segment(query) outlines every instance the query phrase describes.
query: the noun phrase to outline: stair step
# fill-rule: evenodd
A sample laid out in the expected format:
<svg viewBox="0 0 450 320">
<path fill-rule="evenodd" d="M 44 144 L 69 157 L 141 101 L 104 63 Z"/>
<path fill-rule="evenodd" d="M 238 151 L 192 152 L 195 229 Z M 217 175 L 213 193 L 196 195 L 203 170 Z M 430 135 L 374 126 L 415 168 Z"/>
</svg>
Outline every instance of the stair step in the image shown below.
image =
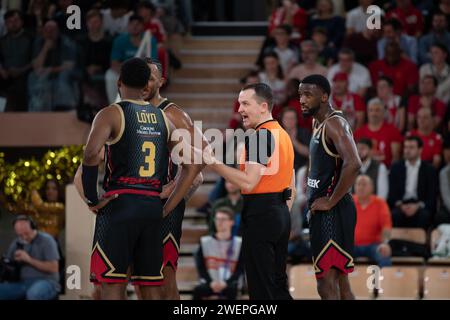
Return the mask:
<svg viewBox="0 0 450 320">
<path fill-rule="evenodd" d="M 172 93 L 203 93 L 207 92 L 210 93 L 220 93 L 239 92 L 241 85 L 238 83 L 203 83 L 205 84 L 188 83 L 182 84 L 178 83 L 174 83 L 170 85 L 167 91 L 167 94 Z"/>
<path fill-rule="evenodd" d="M 211 79 L 218 78 L 233 78 L 237 80 L 245 76 L 249 71 L 253 69 L 252 65 L 248 68 L 216 68 L 213 66 L 210 68 L 203 68 L 187 67 L 183 66 L 183 68 L 174 72 L 174 79 L 189 78 L 207 78 Z"/>
<path fill-rule="evenodd" d="M 233 54 L 227 55 L 215 54 L 217 55 L 205 54 L 202 55 L 198 54 L 194 55 L 184 54 L 180 54 L 180 58 L 183 64 L 194 63 L 212 63 L 216 64 L 232 62 L 235 63 L 246 63 L 250 64 L 255 63 L 257 55 L 247 55 Z"/>
<path fill-rule="evenodd" d="M 261 48 L 264 38 L 259 36 L 253 37 L 202 37 L 191 37 L 184 39 L 183 44 L 183 49 L 253 49 L 258 50 Z"/>
<path fill-rule="evenodd" d="M 184 96 L 181 94 L 177 94 L 171 93 L 173 94 L 169 94 L 169 97 L 180 106 L 183 110 L 188 109 L 194 108 L 199 109 L 213 109 L 218 107 L 222 108 L 227 107 L 230 111 L 230 115 L 234 104 L 234 102 L 237 97 L 238 93 L 231 95 L 231 98 L 218 98 L 216 99 L 212 98 L 208 98 Z"/>
</svg>

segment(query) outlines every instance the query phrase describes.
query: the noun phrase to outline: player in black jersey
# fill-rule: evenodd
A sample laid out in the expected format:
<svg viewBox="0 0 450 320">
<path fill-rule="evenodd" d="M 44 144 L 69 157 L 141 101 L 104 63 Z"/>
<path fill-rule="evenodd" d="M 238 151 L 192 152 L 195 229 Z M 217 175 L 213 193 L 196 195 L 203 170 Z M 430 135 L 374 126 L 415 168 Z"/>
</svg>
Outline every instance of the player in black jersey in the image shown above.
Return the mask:
<svg viewBox="0 0 450 320">
<path fill-rule="evenodd" d="M 310 162 L 307 184 L 308 205 L 310 210 L 310 228 L 311 244 L 319 294 L 322 299 L 354 299 L 348 279 L 348 273 L 353 271 L 354 265 L 352 255 L 354 243 L 354 230 L 356 223 L 356 209 L 351 196 L 349 192 L 353 185 L 358 174 L 361 164 L 349 125 L 340 112 L 333 109 L 329 102 L 330 90 L 330 85 L 327 79 L 320 75 L 311 75 L 303 79 L 299 86 L 299 95 L 303 116 L 314 116 L 313 127 L 313 134 L 310 144 Z"/>
<path fill-rule="evenodd" d="M 162 295 L 163 299 L 176 300 L 180 299 L 176 281 L 176 272 L 178 261 L 182 231 L 182 223 L 184 216 L 186 202 L 197 189 L 203 181 L 202 173 L 199 173 L 184 199 L 180 202 L 174 210 L 163 219 L 162 226 L 163 250 L 163 266 L 164 282 L 162 288 Z M 151 77 L 149 87 L 149 93 L 145 100 L 164 111 L 166 116 L 174 125 L 175 129 L 185 129 L 193 133 L 193 124 L 191 119 L 187 113 L 182 110 L 179 106 L 160 95 L 160 89 L 164 84 L 165 80 L 163 76 L 162 65 L 157 61 L 150 58 L 145 58 L 151 70 Z M 162 192 L 160 196 L 164 203 L 175 188 L 175 179 L 178 179 L 179 167 L 169 159 L 169 172 Z"/>
<path fill-rule="evenodd" d="M 167 176 L 169 152 L 172 147 L 168 138 L 175 127 L 165 116 L 164 112 L 143 100 L 148 93 L 148 87 L 151 73 L 145 61 L 139 58 L 132 58 L 123 63 L 118 83 L 118 88 L 122 101 L 105 108 L 99 112 L 94 120 L 85 150 L 81 173 L 81 181 L 76 181 L 91 211 L 97 213 L 93 249 L 91 257 L 91 282 L 102 284 L 101 295 L 102 299 L 125 299 L 126 286 L 129 278 L 136 285 L 140 285 L 143 299 L 160 299 L 160 287 L 163 281 L 162 266 L 161 228 L 164 211 L 163 205 L 159 196 Z M 102 199 L 98 199 L 97 190 L 98 165 L 102 158 L 105 149 L 105 163 L 106 169 L 104 183 L 105 194 Z M 186 193 L 189 185 L 176 184 L 177 193 Z M 171 197 L 166 205 L 173 207 L 183 198 Z M 187 166 L 186 172 L 193 171 Z"/>
</svg>

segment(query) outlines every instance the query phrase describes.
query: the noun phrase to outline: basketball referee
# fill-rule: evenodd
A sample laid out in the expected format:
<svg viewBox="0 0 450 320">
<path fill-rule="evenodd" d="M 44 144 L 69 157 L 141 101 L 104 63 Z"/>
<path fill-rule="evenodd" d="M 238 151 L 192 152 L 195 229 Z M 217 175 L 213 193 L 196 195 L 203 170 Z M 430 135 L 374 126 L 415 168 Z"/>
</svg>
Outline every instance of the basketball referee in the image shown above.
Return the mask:
<svg viewBox="0 0 450 320">
<path fill-rule="evenodd" d="M 290 230 L 290 216 L 289 211 L 292 205 L 291 195 L 295 185 L 294 176 L 294 153 L 292 144 L 289 136 L 276 120 L 272 119 L 273 96 L 271 88 L 267 85 L 262 83 L 246 85 L 241 91 L 238 99 L 240 106 L 238 111 L 241 115 L 246 129 L 255 129 L 256 131 L 246 138 L 245 146 L 240 163 L 240 170 L 229 167 L 219 162 L 209 154 L 204 155 L 206 163 L 211 163 L 210 168 L 230 182 L 240 186 L 244 201 L 242 216 L 243 228 L 243 252 L 250 299 L 267 300 L 292 300 L 288 290 L 286 270 L 287 249 Z"/>
</svg>

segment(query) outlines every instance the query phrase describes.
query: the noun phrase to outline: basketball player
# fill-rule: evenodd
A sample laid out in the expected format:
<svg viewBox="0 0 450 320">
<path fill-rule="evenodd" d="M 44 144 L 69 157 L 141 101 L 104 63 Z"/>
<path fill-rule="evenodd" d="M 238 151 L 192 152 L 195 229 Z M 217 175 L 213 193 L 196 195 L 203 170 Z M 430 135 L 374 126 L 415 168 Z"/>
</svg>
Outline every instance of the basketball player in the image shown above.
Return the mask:
<svg viewBox="0 0 450 320">
<path fill-rule="evenodd" d="M 162 299 L 179 300 L 179 294 L 176 282 L 176 270 L 178 262 L 181 235 L 182 233 L 182 222 L 184 217 L 185 205 L 190 196 L 196 191 L 203 181 L 203 175 L 199 173 L 189 191 L 185 197 L 170 214 L 164 217 L 162 229 L 163 235 L 163 260 L 164 266 L 163 270 L 164 278 L 164 282 L 162 288 Z M 164 111 L 165 115 L 174 125 L 175 129 L 187 129 L 192 135 L 194 130 L 192 121 L 188 114 L 182 110 L 179 106 L 160 95 L 160 88 L 164 85 L 165 81 L 163 74 L 162 65 L 157 61 L 146 57 L 146 61 L 151 70 L 151 77 L 149 85 L 149 93 L 145 98 L 149 103 Z M 179 167 L 169 160 L 169 168 L 167 184 L 163 186 L 163 191 L 160 196 L 164 203 L 173 191 L 175 186 L 175 178 L 178 178 Z M 199 171 L 204 167 L 200 166 Z"/>
<path fill-rule="evenodd" d="M 320 75 L 311 75 L 303 79 L 299 86 L 299 97 L 303 115 L 313 117 L 313 134 L 310 144 L 310 165 L 307 183 L 307 193 L 310 212 L 310 232 L 314 266 L 317 280 L 318 292 L 322 299 L 354 299 L 347 276 L 354 268 L 352 254 L 354 243 L 354 232 L 356 221 L 356 210 L 350 191 L 358 174 L 361 164 L 349 124 L 340 112 L 333 109 L 329 103 L 330 85 L 327 79 Z"/>
<path fill-rule="evenodd" d="M 94 120 L 85 149 L 81 173 L 81 181 L 76 181 L 76 185 L 81 185 L 85 200 L 92 212 L 97 213 L 91 264 L 91 282 L 101 283 L 101 298 L 111 300 L 125 299 L 126 288 L 129 276 L 133 284 L 141 286 L 142 299 L 161 299 L 160 290 L 163 280 L 162 266 L 163 268 L 161 229 L 164 210 L 160 195 L 163 184 L 167 178 L 169 155 L 170 149 L 169 138 L 174 127 L 161 110 L 144 101 L 144 97 L 148 95 L 148 88 L 151 72 L 146 62 L 139 58 L 133 58 L 123 62 L 118 83 L 118 90 L 122 100 L 101 110 Z M 194 167 L 186 166 L 181 173 L 184 179 L 182 183 L 176 183 L 175 190 L 180 196 L 170 197 L 167 204 L 174 206 L 182 199 L 197 174 L 192 173 Z M 97 188 L 98 165 L 102 158 L 103 148 L 105 153 L 106 172 L 103 186 L 106 192 L 103 199 L 98 199 Z"/>
</svg>

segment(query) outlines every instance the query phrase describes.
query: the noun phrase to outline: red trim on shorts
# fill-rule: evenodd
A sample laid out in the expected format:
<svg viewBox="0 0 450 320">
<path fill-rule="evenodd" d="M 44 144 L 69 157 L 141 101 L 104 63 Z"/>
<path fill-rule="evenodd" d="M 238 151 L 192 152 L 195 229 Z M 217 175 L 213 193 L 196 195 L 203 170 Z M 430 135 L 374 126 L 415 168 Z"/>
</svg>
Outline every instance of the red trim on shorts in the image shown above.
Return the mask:
<svg viewBox="0 0 450 320">
<path fill-rule="evenodd" d="M 169 263 L 176 272 L 178 264 L 179 253 L 176 246 L 173 242 L 172 238 L 168 238 L 170 239 L 164 244 L 163 249 L 163 267 L 165 267 L 169 265 Z"/>
<path fill-rule="evenodd" d="M 128 281 L 127 277 L 105 277 L 105 274 L 109 272 L 111 269 L 105 262 L 99 251 L 100 250 L 95 249 L 91 256 L 90 267 L 90 281 L 96 283 L 124 283 Z"/>
<path fill-rule="evenodd" d="M 353 272 L 354 267 L 349 265 L 350 259 L 346 256 L 333 245 L 330 245 L 327 249 L 325 253 L 318 259 L 320 260 L 315 262 L 315 266 L 318 270 L 315 275 L 317 279 L 323 278 L 330 269 L 334 267 L 344 274 L 348 274 Z"/>
<path fill-rule="evenodd" d="M 155 196 L 159 197 L 160 193 L 156 191 L 139 190 L 135 189 L 118 189 L 116 190 L 112 190 L 108 192 L 103 195 L 103 198 L 111 196 L 117 194 L 134 194 L 150 196 Z"/>
</svg>

